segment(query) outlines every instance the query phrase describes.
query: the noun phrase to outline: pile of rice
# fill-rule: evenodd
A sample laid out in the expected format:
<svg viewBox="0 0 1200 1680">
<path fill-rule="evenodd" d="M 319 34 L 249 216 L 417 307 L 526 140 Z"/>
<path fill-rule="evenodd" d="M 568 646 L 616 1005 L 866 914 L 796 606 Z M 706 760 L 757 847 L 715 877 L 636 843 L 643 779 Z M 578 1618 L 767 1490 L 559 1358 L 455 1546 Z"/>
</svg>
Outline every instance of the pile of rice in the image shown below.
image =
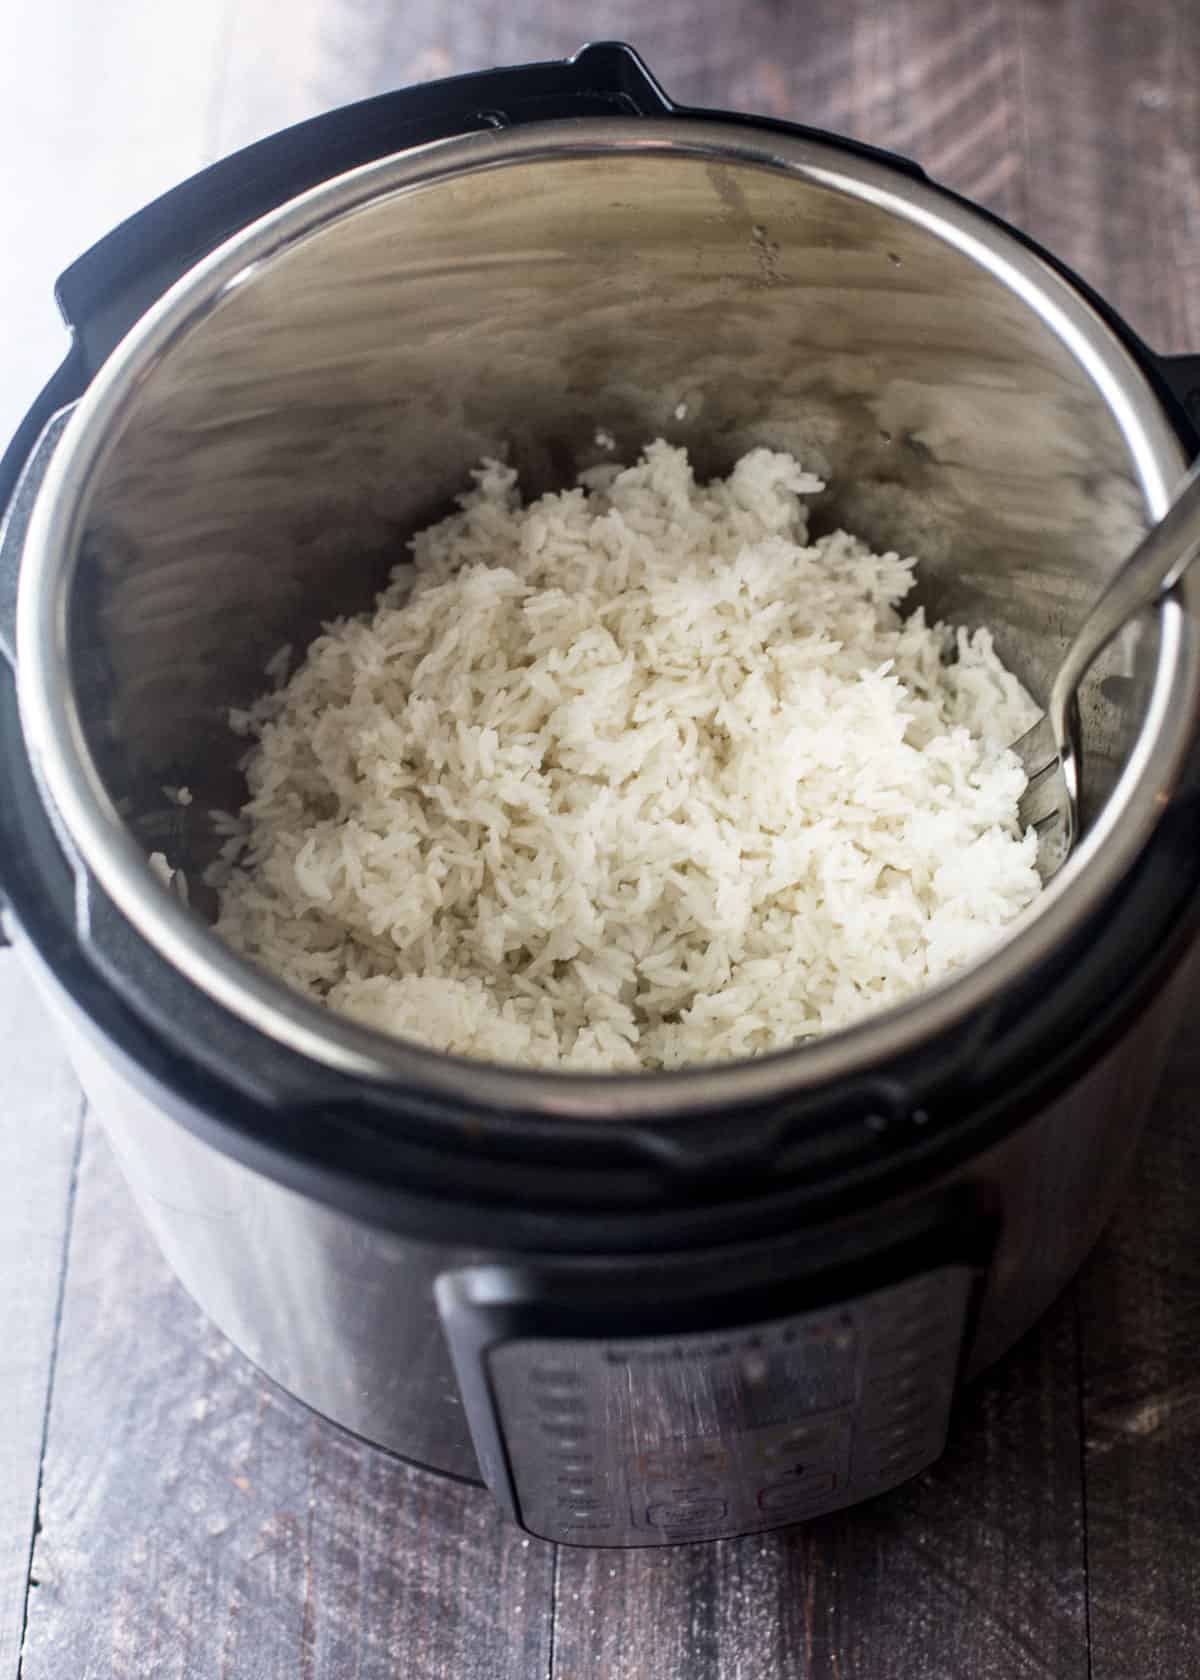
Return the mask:
<svg viewBox="0 0 1200 1680">
<path fill-rule="evenodd" d="M 913 561 L 874 553 L 846 532 L 808 542 L 806 498 L 824 487 L 789 455 L 756 448 L 723 480 L 697 485 L 684 450 L 656 441 L 634 466 L 593 468 L 575 489 L 522 506 L 513 470 L 489 460 L 453 515 L 417 536 L 371 615 L 329 624 L 291 677 L 233 723 L 252 738 L 240 856 L 223 880 L 218 931 L 236 948 L 329 1008 L 444 1051 L 514 1063 L 580 1069 L 664 1068 L 765 1052 L 845 1025 L 904 998 L 978 956 L 1039 892 L 1035 838 L 1017 822 L 1024 772 L 1007 747 L 1038 715 L 1036 706 L 995 655 L 988 631 L 950 631 L 896 610 L 913 585 Z"/>
</svg>

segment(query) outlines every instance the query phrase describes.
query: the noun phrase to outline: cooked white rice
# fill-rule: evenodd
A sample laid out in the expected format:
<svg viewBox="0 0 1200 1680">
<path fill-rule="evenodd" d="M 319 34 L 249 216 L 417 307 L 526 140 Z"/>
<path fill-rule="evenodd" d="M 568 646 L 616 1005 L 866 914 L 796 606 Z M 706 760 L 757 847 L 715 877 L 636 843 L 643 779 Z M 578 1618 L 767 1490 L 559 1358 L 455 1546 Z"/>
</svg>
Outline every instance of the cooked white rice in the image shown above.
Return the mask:
<svg viewBox="0 0 1200 1680">
<path fill-rule="evenodd" d="M 660 1068 L 760 1053 L 846 1025 L 901 999 L 976 957 L 1039 892 L 1035 836 L 1018 828 L 1022 767 L 1007 747 L 1038 714 L 1035 705 L 997 659 L 987 630 L 951 632 L 896 609 L 913 584 L 913 561 L 875 553 L 845 532 L 808 542 L 805 498 L 823 487 L 789 455 L 754 449 L 725 480 L 697 486 L 684 450 L 656 441 L 633 467 L 593 469 L 580 487 L 521 506 L 513 470 L 489 460 L 453 515 L 417 536 L 372 614 L 328 625 L 292 676 L 233 724 L 250 736 L 244 851 L 223 882 L 218 930 L 235 947 L 330 1008 L 441 1050 L 514 1063 L 594 1069 Z"/>
</svg>

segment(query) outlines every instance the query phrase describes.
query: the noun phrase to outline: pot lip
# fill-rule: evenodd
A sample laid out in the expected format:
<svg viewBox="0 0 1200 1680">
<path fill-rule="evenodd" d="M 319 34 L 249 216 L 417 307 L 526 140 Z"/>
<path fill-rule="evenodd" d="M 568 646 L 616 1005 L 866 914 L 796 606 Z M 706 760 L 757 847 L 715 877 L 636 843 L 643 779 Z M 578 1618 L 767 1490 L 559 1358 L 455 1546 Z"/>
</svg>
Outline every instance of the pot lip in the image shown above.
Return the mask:
<svg viewBox="0 0 1200 1680">
<path fill-rule="evenodd" d="M 133 927 L 157 952 L 241 1021 L 326 1068 L 373 1082 L 418 1089 L 485 1109 L 517 1109 L 544 1118 L 650 1120 L 797 1097 L 878 1070 L 954 1029 L 1027 980 L 1106 899 L 1145 848 L 1178 789 L 1200 701 L 1200 582 L 1191 578 L 1159 607 L 1160 655 L 1145 722 L 1119 781 L 1092 830 L 1034 904 L 984 959 L 913 998 L 815 1042 L 745 1061 L 701 1065 L 668 1073 L 590 1074 L 524 1069 L 449 1056 L 335 1016 L 231 951 L 163 886 L 109 799 L 87 746 L 66 655 L 66 610 L 89 493 L 115 445 L 140 382 L 225 299 L 292 247 L 384 199 L 425 191 L 477 171 L 605 156 L 669 155 L 776 171 L 862 200 L 920 227 L 976 262 L 1032 309 L 1084 367 L 1125 439 L 1150 518 L 1160 518 L 1186 462 L 1181 445 L 1142 367 L 1080 291 L 1016 233 L 947 191 L 837 145 L 739 121 L 684 117 L 559 120 L 438 140 L 363 166 L 313 188 L 237 233 L 185 275 L 146 313 L 100 369 L 65 429 L 32 512 L 18 591 L 17 678 L 23 731 L 44 792 L 78 855 Z"/>
</svg>

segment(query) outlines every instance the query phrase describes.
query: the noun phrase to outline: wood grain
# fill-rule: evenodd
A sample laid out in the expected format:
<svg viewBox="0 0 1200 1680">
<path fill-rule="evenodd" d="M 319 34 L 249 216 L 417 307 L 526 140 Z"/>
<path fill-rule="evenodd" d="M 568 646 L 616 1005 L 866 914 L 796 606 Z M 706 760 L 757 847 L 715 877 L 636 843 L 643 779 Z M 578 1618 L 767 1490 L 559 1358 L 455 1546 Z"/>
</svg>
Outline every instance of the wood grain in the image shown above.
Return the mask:
<svg viewBox="0 0 1200 1680">
<path fill-rule="evenodd" d="M 1022 0 L 1014 9 L 1019 27 L 1026 152 L 1027 219 L 1029 227 L 1106 296 L 1156 348 L 1166 351 L 1196 351 L 1200 335 L 1200 7 L 1163 0 L 1133 7 L 1120 0 Z"/>
<path fill-rule="evenodd" d="M 450 1680 L 530 1680 L 548 1672 L 553 1550 L 504 1525 L 486 1494 L 406 1467 L 332 1428 L 269 1384 L 217 1334 L 182 1292 L 151 1245 L 102 1137 L 89 1127 L 84 1143 L 47 1443 L 22 1680 L 318 1680 L 390 1680 L 393 1675 Z"/>
<path fill-rule="evenodd" d="M 1079 1283 L 1087 1450 L 1085 1464 L 1093 1680 L 1120 1680 L 1143 1675 L 1159 1680 L 1188 1680 L 1200 1671 L 1200 1366 L 1200 1246 L 1196 1235 L 1200 1169 L 1197 1093 L 1200 1089 L 1200 1040 L 1194 1032 L 1182 1034 L 1124 1205 Z"/>
<path fill-rule="evenodd" d="M 41 1453 L 57 1335 L 57 1318 L 79 1130 L 81 1096 L 25 974 L 12 955 L 0 956 L 0 1065 L 3 1095 L 0 1110 L 0 1393 L 3 1397 L 3 1425 L 0 1429 L 0 1680 L 13 1680 L 18 1670 L 37 1506 Z"/>
<path fill-rule="evenodd" d="M 269 27 L 274 0 L 241 0 L 234 24 L 218 137 L 225 151 L 324 108 L 410 83 L 501 64 L 569 56 L 589 39 L 622 38 L 635 46 L 679 103 L 741 109 L 826 127 L 917 156 L 930 172 L 1006 214 L 1020 213 L 1022 135 L 1014 13 L 1004 0 L 894 0 L 883 8 L 862 0 L 809 0 L 805 5 L 782 0 L 665 0 L 651 9 L 638 0 L 605 0 L 581 13 L 570 4 L 525 0 L 481 6 L 470 0 L 293 0 L 284 37 Z"/>
</svg>

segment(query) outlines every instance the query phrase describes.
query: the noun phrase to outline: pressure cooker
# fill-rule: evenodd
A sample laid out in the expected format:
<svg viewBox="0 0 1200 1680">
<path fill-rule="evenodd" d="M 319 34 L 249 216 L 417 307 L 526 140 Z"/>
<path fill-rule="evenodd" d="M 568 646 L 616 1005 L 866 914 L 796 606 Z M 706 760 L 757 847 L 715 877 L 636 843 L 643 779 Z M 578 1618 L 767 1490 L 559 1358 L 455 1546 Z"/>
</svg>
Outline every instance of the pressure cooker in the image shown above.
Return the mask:
<svg viewBox="0 0 1200 1680">
<path fill-rule="evenodd" d="M 910 161 L 798 125 L 672 104 L 630 48 L 601 43 L 569 60 L 455 78 L 351 105 L 248 147 L 153 202 L 82 256 L 57 284 L 71 348 L 3 457 L 0 581 L 0 886 L 6 932 L 42 989 L 146 1220 L 185 1287 L 246 1357 L 323 1417 L 420 1466 L 487 1485 L 511 1518 L 544 1539 L 594 1546 L 660 1545 L 765 1530 L 883 1494 L 938 1458 L 957 1391 L 1026 1332 L 1076 1270 L 1112 1207 L 1176 1027 L 1200 881 L 1200 584 L 1190 578 L 1124 634 L 1082 686 L 1084 830 L 1071 858 L 999 946 L 950 980 L 850 1029 L 754 1060 L 635 1075 L 570 1074 L 456 1059 L 322 1011 L 221 944 L 202 882 L 245 791 L 229 711 L 259 694 L 272 655 L 371 603 L 411 533 L 443 512 L 482 456 L 506 454 L 530 494 L 566 485 L 597 459 L 600 427 L 627 458 L 659 434 L 686 444 L 700 474 L 722 472 L 756 444 L 790 451 L 829 480 L 813 521 L 921 557 L 921 601 L 936 618 L 992 628 L 1000 655 L 1041 698 L 1074 628 L 1195 455 L 1200 360 L 1157 357 L 1087 285 L 1019 231 L 931 181 Z M 186 904 L 147 861 L 157 851 L 194 884 Z"/>
</svg>

